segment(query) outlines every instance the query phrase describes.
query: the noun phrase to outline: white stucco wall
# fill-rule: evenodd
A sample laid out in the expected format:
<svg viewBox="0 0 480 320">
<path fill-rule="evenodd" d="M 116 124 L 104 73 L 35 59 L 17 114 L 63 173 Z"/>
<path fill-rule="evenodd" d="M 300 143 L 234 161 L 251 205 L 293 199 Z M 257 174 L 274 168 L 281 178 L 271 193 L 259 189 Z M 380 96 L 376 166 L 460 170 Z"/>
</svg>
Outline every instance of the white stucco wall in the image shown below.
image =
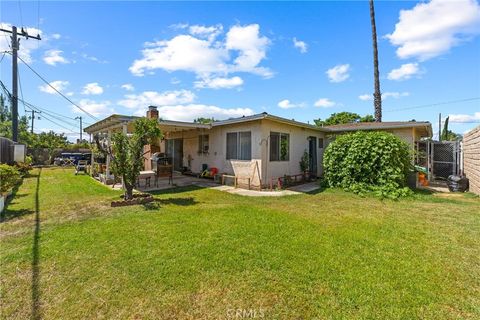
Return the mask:
<svg viewBox="0 0 480 320">
<path fill-rule="evenodd" d="M 183 150 L 184 158 L 185 165 L 190 157 L 190 167 L 193 172 L 201 172 L 202 164 L 208 164 L 209 168 L 214 167 L 218 168 L 220 173 L 230 174 L 242 177 L 250 177 L 252 185 L 257 186 L 260 184 L 261 153 L 260 149 L 261 135 L 260 121 L 253 121 L 244 123 L 218 127 L 214 127 L 211 129 L 202 129 L 179 132 L 169 134 L 166 138 L 184 138 Z M 243 131 L 251 131 L 252 155 L 252 160 L 226 160 L 226 136 L 228 132 L 240 132 Z M 198 137 L 202 134 L 209 134 L 209 150 L 208 154 L 198 154 Z M 239 183 L 245 183 L 248 181 L 239 181 Z"/>
<path fill-rule="evenodd" d="M 202 164 L 208 164 L 208 167 L 217 167 L 220 173 L 232 174 L 241 177 L 250 177 L 253 186 L 259 186 L 260 182 L 264 185 L 269 185 L 270 179 L 286 175 L 301 174 L 299 163 L 304 151 L 308 149 L 308 136 L 314 136 L 317 140 L 317 175 L 323 175 L 323 149 L 318 147 L 318 138 L 324 138 L 324 144 L 326 141 L 324 133 L 315 130 L 297 127 L 268 120 L 257 120 L 248 122 L 217 127 L 210 129 L 200 129 L 171 133 L 166 137 L 167 139 L 180 138 L 184 139 L 183 151 L 184 155 L 184 165 L 190 159 L 191 170 L 195 172 L 201 172 Z M 252 142 L 252 160 L 226 160 L 226 135 L 230 132 L 240 132 L 250 130 Z M 289 161 L 269 161 L 269 138 L 270 132 L 290 133 L 290 140 Z M 198 154 L 198 137 L 202 134 L 209 134 L 209 154 Z M 238 183 L 245 183 L 248 181 L 244 180 Z M 162 153 L 165 150 L 162 143 Z"/>
<path fill-rule="evenodd" d="M 324 141 L 324 145 L 326 143 L 325 134 L 319 131 L 280 123 L 269 120 L 262 120 L 262 135 L 266 138 L 268 138 L 271 132 L 289 133 L 290 137 L 289 161 L 270 161 L 269 156 L 270 152 L 268 143 L 264 145 L 263 152 L 264 166 L 263 171 L 265 183 L 269 183 L 272 178 L 276 178 L 285 175 L 293 175 L 301 173 L 300 164 L 299 164 L 305 150 L 308 152 L 309 145 L 308 138 L 311 136 L 317 138 L 317 146 L 316 150 L 317 154 L 317 175 L 320 176 L 323 174 L 323 154 L 324 148 L 319 148 L 318 139 L 323 137 Z"/>
</svg>

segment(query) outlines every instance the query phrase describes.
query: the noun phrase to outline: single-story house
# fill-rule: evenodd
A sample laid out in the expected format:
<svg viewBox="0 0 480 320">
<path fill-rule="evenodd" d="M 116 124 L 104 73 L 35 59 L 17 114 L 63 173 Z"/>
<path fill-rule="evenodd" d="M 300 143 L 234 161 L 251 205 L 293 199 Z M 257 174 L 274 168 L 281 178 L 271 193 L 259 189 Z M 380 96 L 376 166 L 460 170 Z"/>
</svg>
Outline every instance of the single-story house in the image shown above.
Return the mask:
<svg viewBox="0 0 480 320">
<path fill-rule="evenodd" d="M 158 119 L 158 124 L 164 136 L 152 145 L 145 146 L 145 170 L 152 170 L 152 159 L 159 154 L 168 158 L 176 171 L 190 170 L 200 174 L 206 166 L 217 168 L 219 173 L 234 175 L 241 178 L 249 178 L 253 187 L 268 186 L 270 182 L 286 175 L 296 175 L 301 173 L 300 164 L 302 156 L 307 152 L 309 161 L 309 172 L 320 177 L 323 173 L 323 155 L 329 136 L 355 130 L 348 126 L 340 130 L 338 126 L 320 127 L 264 113 L 205 124 L 199 123 L 164 120 L 160 117 L 156 107 L 150 106 L 147 112 L 147 118 Z M 133 122 L 137 117 L 131 116 L 113 115 L 83 129 L 87 134 L 102 136 L 107 142 L 115 131 L 133 132 Z M 388 126 L 381 123 L 375 126 L 399 135 L 412 143 L 422 137 L 432 136 L 430 123 L 403 122 Z M 107 159 L 106 170 L 108 177 L 109 171 L 109 159 Z M 351 124 L 362 126 L 364 124 Z"/>
</svg>

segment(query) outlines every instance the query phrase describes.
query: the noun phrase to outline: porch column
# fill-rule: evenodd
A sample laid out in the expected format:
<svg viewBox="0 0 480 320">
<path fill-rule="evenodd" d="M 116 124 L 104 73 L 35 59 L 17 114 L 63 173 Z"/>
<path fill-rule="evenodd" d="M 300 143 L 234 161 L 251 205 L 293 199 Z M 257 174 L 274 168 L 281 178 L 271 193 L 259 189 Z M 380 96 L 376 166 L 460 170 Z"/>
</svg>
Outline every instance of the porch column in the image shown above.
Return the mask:
<svg viewBox="0 0 480 320">
<path fill-rule="evenodd" d="M 106 165 L 106 177 L 107 181 L 110 175 L 110 160 L 111 162 L 110 156 L 111 155 L 107 154 Z M 107 137 L 107 145 L 109 149 L 111 146 L 111 139 L 112 131 L 110 130 L 108 130 Z"/>
</svg>

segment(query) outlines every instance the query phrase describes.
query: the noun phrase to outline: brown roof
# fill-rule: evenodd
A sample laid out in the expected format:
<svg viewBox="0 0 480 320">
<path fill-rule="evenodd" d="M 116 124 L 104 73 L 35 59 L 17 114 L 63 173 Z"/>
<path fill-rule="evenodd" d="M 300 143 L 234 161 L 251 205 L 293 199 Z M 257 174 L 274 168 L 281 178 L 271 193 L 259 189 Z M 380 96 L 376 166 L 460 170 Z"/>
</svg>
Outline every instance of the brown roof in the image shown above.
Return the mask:
<svg viewBox="0 0 480 320">
<path fill-rule="evenodd" d="M 432 136 L 432 128 L 430 122 L 416 121 L 397 121 L 395 122 L 361 122 L 342 124 L 326 126 L 324 127 L 334 132 L 354 131 L 363 130 L 385 130 L 390 129 L 413 128 L 421 128 L 425 129 L 424 136 Z"/>
</svg>

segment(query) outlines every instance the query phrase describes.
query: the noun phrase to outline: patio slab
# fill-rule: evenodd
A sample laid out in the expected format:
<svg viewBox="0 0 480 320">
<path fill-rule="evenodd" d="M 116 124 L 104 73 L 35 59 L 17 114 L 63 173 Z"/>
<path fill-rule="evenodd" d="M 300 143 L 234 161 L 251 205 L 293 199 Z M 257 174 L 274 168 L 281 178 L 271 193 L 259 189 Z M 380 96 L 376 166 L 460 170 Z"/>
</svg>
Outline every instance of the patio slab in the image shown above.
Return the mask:
<svg viewBox="0 0 480 320">
<path fill-rule="evenodd" d="M 244 196 L 255 197 L 277 197 L 291 195 L 297 195 L 314 191 L 320 189 L 319 183 L 315 182 L 311 182 L 293 187 L 286 190 L 274 191 L 267 191 L 251 190 L 239 188 L 235 188 L 232 186 L 220 185 L 222 186 L 211 187 L 211 189 L 216 190 L 222 191 L 230 193 Z"/>
</svg>

